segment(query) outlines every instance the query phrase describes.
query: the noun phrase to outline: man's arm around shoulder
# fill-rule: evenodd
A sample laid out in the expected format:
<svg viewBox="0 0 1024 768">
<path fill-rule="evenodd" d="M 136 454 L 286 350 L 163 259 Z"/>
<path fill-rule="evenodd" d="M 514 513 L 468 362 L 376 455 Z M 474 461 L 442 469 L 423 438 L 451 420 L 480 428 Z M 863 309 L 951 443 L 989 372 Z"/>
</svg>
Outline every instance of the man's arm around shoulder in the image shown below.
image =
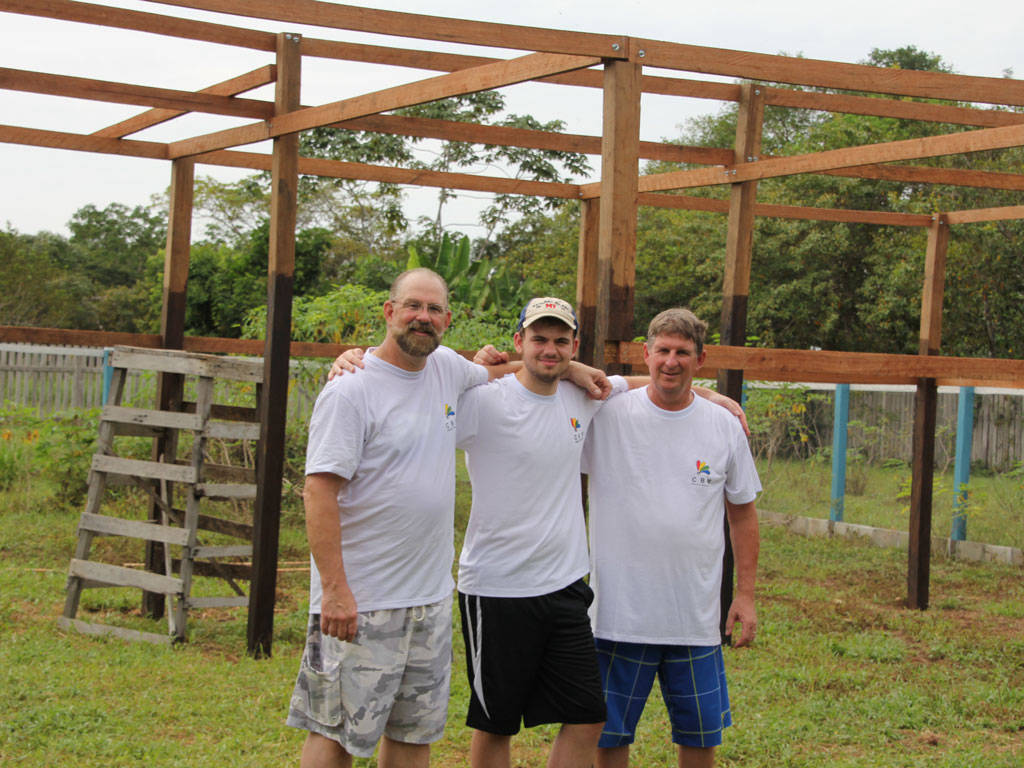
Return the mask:
<svg viewBox="0 0 1024 768">
<path fill-rule="evenodd" d="M 341 542 L 342 537 L 339 513 L 338 494 L 348 482 L 345 478 L 329 473 L 316 473 L 306 476 L 303 496 L 305 509 L 307 536 L 312 554 L 321 578 L 322 591 L 321 628 L 323 634 L 350 641 L 355 637 L 357 625 L 357 608 L 355 599 L 348 585 L 343 563 Z"/>
</svg>

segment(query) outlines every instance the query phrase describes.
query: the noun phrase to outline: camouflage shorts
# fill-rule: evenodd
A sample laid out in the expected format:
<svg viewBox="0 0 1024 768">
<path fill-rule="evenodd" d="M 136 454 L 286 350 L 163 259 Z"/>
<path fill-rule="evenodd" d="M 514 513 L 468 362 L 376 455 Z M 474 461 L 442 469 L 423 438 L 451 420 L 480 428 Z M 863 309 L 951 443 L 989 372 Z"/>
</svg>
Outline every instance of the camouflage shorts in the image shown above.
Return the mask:
<svg viewBox="0 0 1024 768">
<path fill-rule="evenodd" d="M 311 614 L 306 644 L 286 724 L 332 738 L 354 757 L 370 757 L 382 735 L 403 743 L 428 744 L 441 738 L 446 720 L 451 664 L 451 597 L 431 605 L 359 613 L 356 640 L 347 643 L 321 633 L 319 614 Z"/>
</svg>

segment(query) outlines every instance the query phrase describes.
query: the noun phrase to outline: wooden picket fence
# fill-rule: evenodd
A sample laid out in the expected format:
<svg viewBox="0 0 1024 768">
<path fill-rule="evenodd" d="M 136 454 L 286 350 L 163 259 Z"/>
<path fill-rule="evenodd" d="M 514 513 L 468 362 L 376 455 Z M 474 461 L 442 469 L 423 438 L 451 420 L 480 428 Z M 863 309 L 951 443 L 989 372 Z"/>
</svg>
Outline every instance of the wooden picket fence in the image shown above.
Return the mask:
<svg viewBox="0 0 1024 768">
<path fill-rule="evenodd" d="M 0 403 L 33 408 L 41 415 L 81 408 L 97 408 L 103 406 L 104 348 L 58 346 L 0 343 Z M 308 421 L 318 393 L 325 379 L 327 365 L 317 360 L 292 360 L 289 393 L 289 419 Z M 145 405 L 152 401 L 155 391 L 155 377 L 151 372 L 129 371 L 125 384 L 123 402 Z"/>
<path fill-rule="evenodd" d="M 70 409 L 98 407 L 102 405 L 103 379 L 103 350 L 91 348 L 38 346 L 23 344 L 0 344 L 0 401 L 35 408 L 42 414 Z M 131 389 L 137 391 L 139 387 L 139 376 L 132 376 Z"/>
</svg>

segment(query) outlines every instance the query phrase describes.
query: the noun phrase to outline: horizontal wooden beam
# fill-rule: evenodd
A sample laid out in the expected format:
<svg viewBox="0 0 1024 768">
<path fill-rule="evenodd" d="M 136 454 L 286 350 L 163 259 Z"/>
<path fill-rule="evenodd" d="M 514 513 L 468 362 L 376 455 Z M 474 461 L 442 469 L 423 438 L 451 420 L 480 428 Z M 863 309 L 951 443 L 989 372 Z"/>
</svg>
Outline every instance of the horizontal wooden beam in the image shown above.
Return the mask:
<svg viewBox="0 0 1024 768">
<path fill-rule="evenodd" d="M 147 158 L 160 159 L 168 159 L 167 144 L 157 142 L 123 139 L 118 139 L 5 125 L 0 125 L 0 142 L 43 147 Z"/>
<path fill-rule="evenodd" d="M 923 166 L 891 165 L 868 165 L 822 171 L 822 174 L 846 178 L 860 178 L 919 184 L 937 184 L 988 189 L 1000 189 L 1018 191 L 1024 191 L 1024 174 Z M 709 153 L 704 161 L 709 164 L 725 165 L 731 162 L 731 158 L 725 162 L 713 162 L 716 156 Z M 596 187 L 586 186 L 584 193 L 588 197 L 596 191 Z M 776 159 L 767 154 L 761 159 Z M 683 162 L 695 163 L 700 162 L 691 159 Z M 696 151 L 703 148 L 689 148 Z"/>
<path fill-rule="evenodd" d="M 644 52 L 643 63 L 648 66 L 736 77 L 746 79 L 904 96 L 1017 106 L 1024 106 L 1024 81 L 1006 78 L 980 77 L 925 71 L 896 69 L 748 52 L 658 41 L 634 39 L 633 44 Z"/>
<path fill-rule="evenodd" d="M 273 106 L 270 102 L 193 92 L 29 71 L 0 67 L 0 88 L 8 90 L 117 103 L 159 107 L 214 114 L 265 119 L 273 115 Z"/>
<path fill-rule="evenodd" d="M 269 20 L 413 38 L 522 50 L 611 58 L 628 58 L 628 38 L 617 36 L 447 18 L 437 16 L 387 11 L 315 0 L 290 0 L 285 3 L 274 0 L 149 0 L 152 2 Z"/>
<path fill-rule="evenodd" d="M 281 116 L 272 121 L 272 134 L 276 136 L 355 118 L 460 95 L 498 88 L 561 72 L 583 69 L 600 64 L 601 60 L 593 57 L 542 53 L 535 53 L 512 59 L 495 62 L 398 86 Z"/>
<path fill-rule="evenodd" d="M 270 132 L 270 122 L 263 122 L 250 124 L 194 137 L 189 139 L 173 142 L 168 145 L 168 154 L 173 159 L 215 151 L 230 147 L 244 146 L 268 140 L 274 138 Z"/>
<path fill-rule="evenodd" d="M 950 225 L 959 224 L 995 221 L 1024 219 L 1024 205 L 998 207 L 950 212 L 946 214 L 946 219 Z"/>
<path fill-rule="evenodd" d="M 141 334 L 117 332 L 25 327 L 17 326 L 0 326 L 0 342 L 9 343 L 48 344 L 95 347 L 129 346 L 161 349 L 161 337 L 157 334 Z M 185 336 L 184 351 L 211 354 L 235 354 L 262 357 L 265 345 L 263 339 L 240 339 L 209 337 L 193 337 Z M 321 344 L 292 341 L 291 346 L 291 357 L 324 357 L 333 358 L 355 345 Z"/>
<path fill-rule="evenodd" d="M 601 137 L 553 132 L 496 125 L 482 125 L 463 122 L 392 115 L 374 115 L 333 124 L 329 127 L 350 130 L 358 130 L 490 145 L 523 147 L 536 149 L 593 154 L 601 154 Z M 702 164 L 722 164 L 733 159 L 732 151 L 714 148 L 645 141 L 640 143 L 641 158 L 672 162 Z"/>
<path fill-rule="evenodd" d="M 509 194 L 517 194 L 570 199 L 576 199 L 579 195 L 578 185 L 415 169 L 410 169 L 355 163 L 325 159 L 299 157 L 299 174 L 336 178 L 353 179 L 386 183 Z M 194 158 L 199 163 L 256 170 L 269 170 L 271 159 L 269 154 L 234 151 L 218 151 L 199 155 Z"/>
<path fill-rule="evenodd" d="M 178 110 L 156 108 L 96 131 L 91 135 L 112 138 L 121 138 L 188 113 Z M 202 89 L 199 93 L 227 96 L 233 96 L 273 82 L 276 78 L 276 65 L 267 65 L 244 74 Z"/>
<path fill-rule="evenodd" d="M 931 225 L 933 217 L 926 215 L 878 211 L 832 209 L 759 203 L 754 206 L 755 216 L 761 217 L 853 223 L 862 223 L 891 226 L 907 226 L 926 227 Z M 673 194 L 641 193 L 638 197 L 638 204 L 652 207 L 704 211 L 718 213 L 728 213 L 729 204 L 728 200 L 697 197 Z"/>
<path fill-rule="evenodd" d="M 3 11 L 130 30 L 272 52 L 276 50 L 276 35 L 272 33 L 246 29 L 182 18 L 69 0 L 0 0 L 0 11 Z"/>
<path fill-rule="evenodd" d="M 319 106 L 299 110 L 280 115 L 262 123 L 252 124 L 172 143 L 169 154 L 174 158 L 252 143 L 333 123 L 454 96 L 486 90 L 517 83 L 554 73 L 589 67 L 601 63 L 597 58 L 541 53 L 536 53 L 513 59 L 438 76 Z"/>
<path fill-rule="evenodd" d="M 1024 190 L 1024 174 L 922 166 L 890 165 L 871 165 L 822 172 L 823 174 L 845 177 L 885 180 L 920 184 L 922 183 L 981 188 L 985 189 Z"/>
<path fill-rule="evenodd" d="M 601 137 L 539 131 L 501 126 L 487 126 L 468 123 L 387 115 L 376 115 L 335 124 L 331 127 L 458 141 L 595 154 L 600 154 Z M 1024 174 L 897 165 L 871 165 L 823 172 L 835 176 L 994 189 L 1024 190 Z M 694 164 L 725 165 L 732 162 L 734 154 L 731 150 L 656 142 L 641 141 L 640 156 L 645 159 Z"/>
<path fill-rule="evenodd" d="M 1024 123 L 1024 114 L 998 109 L 985 109 L 892 98 L 793 90 L 762 85 L 766 105 L 828 112 L 874 116 L 979 127 L 994 127 Z M 740 86 L 736 84 L 718 83 L 681 78 L 645 76 L 641 79 L 643 92 L 722 101 L 738 102 Z"/>
<path fill-rule="evenodd" d="M 360 44 L 303 37 L 301 48 L 303 55 L 403 67 L 433 71 L 450 72 L 502 61 L 498 58 L 364 44 Z M 602 88 L 602 73 L 593 71 L 577 71 L 537 78 L 537 82 L 596 88 Z"/>
<path fill-rule="evenodd" d="M 804 382 L 915 384 L 920 377 L 934 378 L 944 385 L 1006 386 L 1024 388 L 1024 360 L 933 356 L 776 349 L 706 345 L 707 359 L 700 376 L 711 377 L 719 370 L 743 370 L 745 380 Z M 608 350 L 606 363 L 635 364 L 644 370 L 642 344 L 634 342 L 621 342 Z"/>
<path fill-rule="evenodd" d="M 916 383 L 916 379 L 923 376 L 937 379 L 940 385 L 1002 386 L 1024 388 L 1024 360 L 795 350 L 719 346 L 707 345 L 708 357 L 702 373 L 709 376 L 717 369 L 743 369 L 748 380 L 854 383 Z M 103 347 L 121 345 L 160 348 L 159 335 L 9 326 L 0 326 L 0 342 Z M 186 351 L 214 354 L 262 355 L 264 342 L 258 339 L 232 339 L 185 336 L 184 347 Z M 332 359 L 354 345 L 291 342 L 291 356 Z M 606 361 L 643 366 L 642 344 L 631 342 L 609 342 Z M 463 356 L 472 357 L 476 350 L 462 352 Z"/>
<path fill-rule="evenodd" d="M 570 199 L 579 198 L 579 185 L 432 171 L 389 167 L 313 158 L 299 158 L 299 172 L 303 174 L 411 185 L 490 192 L 501 194 L 518 194 Z M 168 160 L 166 144 L 139 140 L 119 139 L 0 125 L 0 142 L 43 147 Z M 265 171 L 271 169 L 272 155 L 235 151 L 216 151 L 195 156 L 197 161 L 205 164 Z"/>
<path fill-rule="evenodd" d="M 822 172 L 865 165 L 1005 148 L 1024 145 L 1024 125 L 1012 125 L 950 134 L 832 150 L 783 158 L 777 158 L 715 168 L 680 171 L 645 176 L 640 178 L 640 191 L 644 192 L 732 183 L 791 175 Z M 583 188 L 585 197 L 594 194 L 593 184 Z"/>
<path fill-rule="evenodd" d="M 841 223 L 855 223 L 891 226 L 928 227 L 932 222 L 931 215 L 902 213 L 897 212 L 838 209 L 758 203 L 755 207 L 755 215 L 760 217 L 804 220 L 827 221 Z"/>
<path fill-rule="evenodd" d="M 1024 114 L 1005 110 L 981 109 L 898 99 L 805 91 L 765 87 L 765 100 L 767 105 L 851 114 L 875 116 L 981 127 L 994 127 L 1024 123 Z"/>
</svg>

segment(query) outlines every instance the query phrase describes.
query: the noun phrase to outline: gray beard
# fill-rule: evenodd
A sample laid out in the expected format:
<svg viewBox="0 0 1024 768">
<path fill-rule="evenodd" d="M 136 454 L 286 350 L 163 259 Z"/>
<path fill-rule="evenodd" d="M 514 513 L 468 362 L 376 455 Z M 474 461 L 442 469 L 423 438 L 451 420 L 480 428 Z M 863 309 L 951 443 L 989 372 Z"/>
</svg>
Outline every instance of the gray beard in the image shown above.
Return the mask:
<svg viewBox="0 0 1024 768">
<path fill-rule="evenodd" d="M 428 330 L 420 328 L 418 329 L 411 327 L 403 332 L 395 335 L 395 340 L 401 350 L 408 355 L 416 357 L 425 357 L 432 353 L 439 345 L 440 340 L 434 333 L 433 328 L 430 329 L 431 337 L 413 336 L 411 330 Z"/>
</svg>

